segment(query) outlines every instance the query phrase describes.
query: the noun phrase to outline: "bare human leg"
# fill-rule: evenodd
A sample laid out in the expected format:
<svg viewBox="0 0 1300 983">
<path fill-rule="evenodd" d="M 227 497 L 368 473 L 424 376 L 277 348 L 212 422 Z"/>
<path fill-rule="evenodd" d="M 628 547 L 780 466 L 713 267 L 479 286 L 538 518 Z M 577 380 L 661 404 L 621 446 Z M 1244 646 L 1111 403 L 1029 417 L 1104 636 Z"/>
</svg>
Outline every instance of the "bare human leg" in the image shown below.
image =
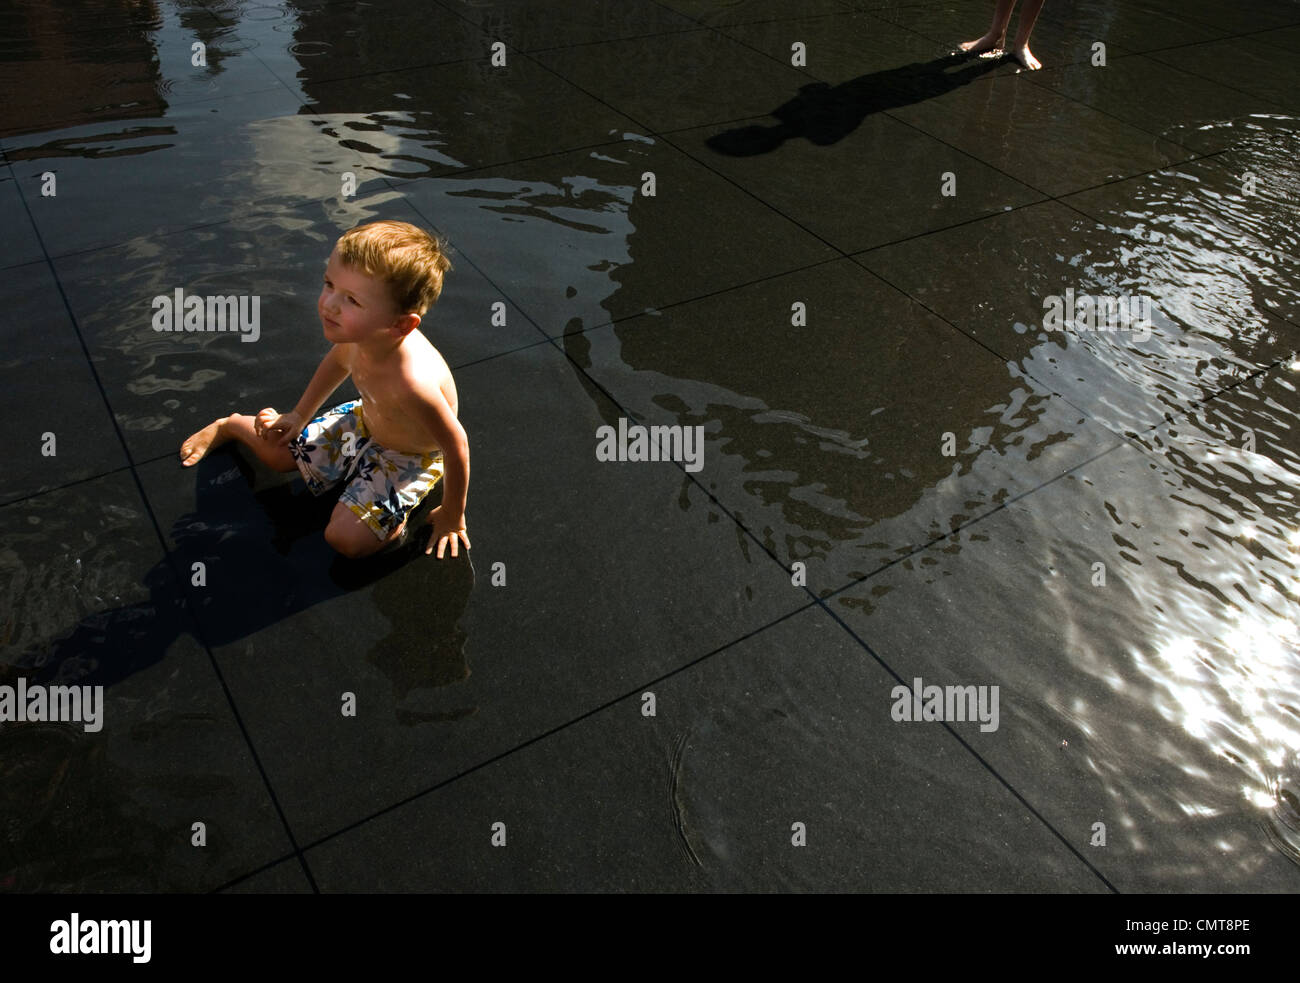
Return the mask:
<svg viewBox="0 0 1300 983">
<path fill-rule="evenodd" d="M 339 553 L 350 559 L 360 559 L 378 552 L 399 542 L 406 525 L 405 521 L 384 539 L 381 539 L 344 504 L 340 502 L 336 505 L 324 534 L 325 541 Z"/>
<path fill-rule="evenodd" d="M 965 42 L 960 45 L 961 50 L 976 53 L 980 53 L 997 50 L 1003 47 L 1007 29 L 1016 0 L 997 0 L 992 22 L 987 34 L 973 41 Z M 1036 0 L 1041 8 L 1042 0 Z"/>
<path fill-rule="evenodd" d="M 1010 54 L 1024 67 L 1031 70 L 1041 69 L 1042 65 L 1029 49 L 1028 42 L 1038 15 L 1045 0 L 1024 0 L 1018 25 L 1016 36 L 1010 49 Z"/>
<path fill-rule="evenodd" d="M 287 447 L 265 439 L 255 431 L 254 417 L 238 414 L 233 414 L 227 417 L 220 418 L 189 437 L 182 444 L 180 454 L 183 465 L 187 467 L 195 465 L 215 449 L 232 440 L 237 440 L 249 448 L 266 465 L 277 471 L 290 472 L 297 469 L 297 465 Z"/>
</svg>

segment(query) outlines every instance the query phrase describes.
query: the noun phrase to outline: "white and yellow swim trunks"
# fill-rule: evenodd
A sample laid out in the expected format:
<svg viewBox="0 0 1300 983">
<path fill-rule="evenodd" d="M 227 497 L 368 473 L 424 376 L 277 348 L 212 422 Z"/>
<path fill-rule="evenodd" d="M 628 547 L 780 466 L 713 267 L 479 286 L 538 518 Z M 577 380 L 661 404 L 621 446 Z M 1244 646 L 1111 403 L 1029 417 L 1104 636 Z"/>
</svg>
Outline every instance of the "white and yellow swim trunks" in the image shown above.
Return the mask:
<svg viewBox="0 0 1300 983">
<path fill-rule="evenodd" d="M 289 447 L 304 480 L 313 494 L 319 495 L 345 481 L 347 485 L 339 500 L 383 541 L 391 534 L 444 475 L 444 462 L 442 452 L 421 455 L 397 452 L 384 447 L 370 437 L 362 412 L 362 401 L 358 399 L 344 403 L 324 412 L 308 423 Z"/>
</svg>

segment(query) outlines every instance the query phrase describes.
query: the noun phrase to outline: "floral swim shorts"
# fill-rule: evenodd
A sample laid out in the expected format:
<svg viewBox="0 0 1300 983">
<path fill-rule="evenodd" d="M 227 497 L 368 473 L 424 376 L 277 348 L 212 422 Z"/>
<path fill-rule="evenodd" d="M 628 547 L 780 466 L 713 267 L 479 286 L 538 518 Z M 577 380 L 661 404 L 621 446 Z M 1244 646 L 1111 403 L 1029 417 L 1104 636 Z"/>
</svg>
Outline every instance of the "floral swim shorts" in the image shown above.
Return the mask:
<svg viewBox="0 0 1300 983">
<path fill-rule="evenodd" d="M 343 482 L 348 482 L 339 500 L 382 540 L 389 536 L 442 477 L 444 470 L 443 453 L 409 454 L 390 450 L 372 439 L 365 424 L 360 400 L 353 400 L 326 411 L 312 420 L 288 446 L 302 476 L 312 494 L 319 495 Z"/>
</svg>

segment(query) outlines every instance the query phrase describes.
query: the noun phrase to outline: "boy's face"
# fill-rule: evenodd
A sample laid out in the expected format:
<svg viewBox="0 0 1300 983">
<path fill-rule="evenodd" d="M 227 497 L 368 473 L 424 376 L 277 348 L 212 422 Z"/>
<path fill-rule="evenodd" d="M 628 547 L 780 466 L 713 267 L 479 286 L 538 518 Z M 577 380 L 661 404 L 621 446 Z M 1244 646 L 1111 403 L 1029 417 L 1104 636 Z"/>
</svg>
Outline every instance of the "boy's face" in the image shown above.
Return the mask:
<svg viewBox="0 0 1300 983">
<path fill-rule="evenodd" d="M 329 258 L 318 303 L 325 338 L 333 343 L 366 342 L 377 338 L 390 328 L 397 328 L 402 315 L 397 309 L 386 284 L 379 278 L 342 263 L 335 250 Z"/>
</svg>

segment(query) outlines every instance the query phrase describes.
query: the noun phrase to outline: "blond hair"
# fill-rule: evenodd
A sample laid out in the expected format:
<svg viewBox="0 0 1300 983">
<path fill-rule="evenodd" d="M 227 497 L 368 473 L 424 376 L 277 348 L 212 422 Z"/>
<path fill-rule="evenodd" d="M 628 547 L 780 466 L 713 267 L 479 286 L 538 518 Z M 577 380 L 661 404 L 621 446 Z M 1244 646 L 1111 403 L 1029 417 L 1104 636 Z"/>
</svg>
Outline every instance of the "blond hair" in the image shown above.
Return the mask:
<svg viewBox="0 0 1300 983">
<path fill-rule="evenodd" d="M 396 305 L 400 312 L 424 315 L 440 296 L 444 274 L 452 268 L 446 253 L 446 244 L 415 225 L 397 221 L 378 221 L 356 227 L 341 236 L 335 246 L 340 261 L 371 276 L 377 276 L 385 282 Z"/>
</svg>

